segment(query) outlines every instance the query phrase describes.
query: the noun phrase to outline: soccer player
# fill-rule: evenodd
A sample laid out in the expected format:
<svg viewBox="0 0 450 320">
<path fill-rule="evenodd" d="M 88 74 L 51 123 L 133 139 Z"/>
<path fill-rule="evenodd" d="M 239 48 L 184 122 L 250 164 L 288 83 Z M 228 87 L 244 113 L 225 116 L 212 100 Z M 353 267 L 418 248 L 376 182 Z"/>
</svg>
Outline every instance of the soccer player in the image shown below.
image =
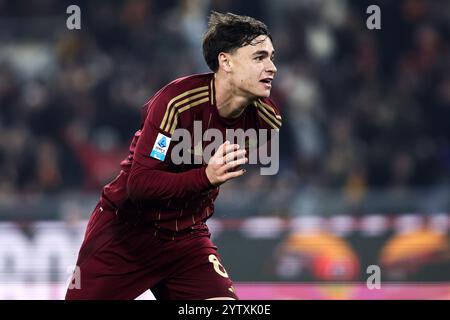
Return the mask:
<svg viewBox="0 0 450 320">
<path fill-rule="evenodd" d="M 206 164 L 174 164 L 172 150 L 176 144 L 170 142 L 176 129 L 187 129 L 192 135 L 194 121 L 201 121 L 203 131 L 214 128 L 224 134 L 226 129 L 279 129 L 281 125 L 280 111 L 269 98 L 274 77 L 277 70 L 274 64 L 274 50 L 271 36 L 265 24 L 250 17 L 212 12 L 203 42 L 203 55 L 212 73 L 198 74 L 180 78 L 168 84 L 150 98 L 143 108 L 141 128 L 135 134 L 130 146 L 128 157 L 122 161 L 119 175 L 104 188 L 98 204 L 91 215 L 77 261 L 79 283 L 67 290 L 66 299 L 134 299 L 149 288 L 157 299 L 237 299 L 231 278 L 222 264 L 216 247 L 211 241 L 206 221 L 213 214 L 215 201 L 222 183 L 243 176 L 246 170 L 239 167 L 248 161 L 247 148 L 228 141 L 220 145 Z M 203 148 L 208 144 L 203 140 Z"/>
</svg>

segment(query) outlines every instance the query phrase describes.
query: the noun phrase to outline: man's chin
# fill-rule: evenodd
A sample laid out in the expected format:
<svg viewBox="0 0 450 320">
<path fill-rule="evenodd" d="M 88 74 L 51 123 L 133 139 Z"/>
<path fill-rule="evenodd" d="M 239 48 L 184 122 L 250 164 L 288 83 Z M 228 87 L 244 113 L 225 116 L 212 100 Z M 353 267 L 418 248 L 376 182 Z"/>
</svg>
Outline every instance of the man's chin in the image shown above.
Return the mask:
<svg viewBox="0 0 450 320">
<path fill-rule="evenodd" d="M 271 90 L 270 92 L 270 90 L 266 90 L 262 92 L 261 92 L 257 95 L 255 96 L 258 98 L 266 98 L 270 97 Z"/>
</svg>

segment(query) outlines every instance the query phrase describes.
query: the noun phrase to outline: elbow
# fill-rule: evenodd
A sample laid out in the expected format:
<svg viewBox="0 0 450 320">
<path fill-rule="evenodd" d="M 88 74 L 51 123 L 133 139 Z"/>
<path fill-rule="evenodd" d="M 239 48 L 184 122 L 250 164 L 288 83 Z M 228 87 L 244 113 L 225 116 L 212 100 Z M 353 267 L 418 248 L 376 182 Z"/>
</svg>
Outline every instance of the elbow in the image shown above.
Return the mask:
<svg viewBox="0 0 450 320">
<path fill-rule="evenodd" d="M 129 198 L 134 202 L 138 201 L 142 199 L 142 191 L 141 193 L 142 188 L 139 188 L 139 182 L 137 177 L 131 172 L 129 177 L 128 178 L 126 187 L 128 198 Z"/>
<path fill-rule="evenodd" d="M 139 200 L 139 197 L 137 193 L 134 185 L 132 181 L 129 181 L 132 179 L 129 179 L 127 183 L 127 187 L 126 187 L 128 198 L 135 202 Z"/>
<path fill-rule="evenodd" d="M 128 198 L 130 198 L 133 202 L 145 200 L 152 200 L 157 198 L 160 196 L 157 190 L 156 185 L 156 181 L 158 181 L 155 170 L 141 170 L 143 169 L 135 170 L 132 169 L 128 178 L 126 187 Z"/>
</svg>

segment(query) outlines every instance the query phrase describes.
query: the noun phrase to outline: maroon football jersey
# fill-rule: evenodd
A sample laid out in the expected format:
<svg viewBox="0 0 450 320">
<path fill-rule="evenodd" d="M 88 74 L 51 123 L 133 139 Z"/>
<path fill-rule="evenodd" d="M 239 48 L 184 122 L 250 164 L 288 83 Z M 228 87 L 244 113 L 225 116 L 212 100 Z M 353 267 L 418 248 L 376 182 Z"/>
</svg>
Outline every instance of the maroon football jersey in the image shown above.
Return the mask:
<svg viewBox="0 0 450 320">
<path fill-rule="evenodd" d="M 214 73 L 208 73 L 188 76 L 175 80 L 156 93 L 142 108 L 142 120 L 140 128 L 135 134 L 130 146 L 128 157 L 122 161 L 120 174 L 103 189 L 102 198 L 122 214 L 127 215 L 139 215 L 142 221 L 149 222 L 159 229 L 176 237 L 179 232 L 196 226 L 207 220 L 213 213 L 215 200 L 220 189 L 211 185 L 205 173 L 206 163 L 191 164 L 187 163 L 175 164 L 172 158 L 172 152 L 177 143 L 170 141 L 176 129 L 185 129 L 194 137 L 194 122 L 201 123 L 202 134 L 208 129 L 218 129 L 224 136 L 227 129 L 277 129 L 281 128 L 281 118 L 279 110 L 269 98 L 260 99 L 248 105 L 243 113 L 236 119 L 225 119 L 220 116 L 215 104 Z M 182 152 L 191 152 L 194 157 L 198 147 L 204 148 L 209 144 L 203 140 L 199 147 L 192 138 L 192 148 Z"/>
</svg>

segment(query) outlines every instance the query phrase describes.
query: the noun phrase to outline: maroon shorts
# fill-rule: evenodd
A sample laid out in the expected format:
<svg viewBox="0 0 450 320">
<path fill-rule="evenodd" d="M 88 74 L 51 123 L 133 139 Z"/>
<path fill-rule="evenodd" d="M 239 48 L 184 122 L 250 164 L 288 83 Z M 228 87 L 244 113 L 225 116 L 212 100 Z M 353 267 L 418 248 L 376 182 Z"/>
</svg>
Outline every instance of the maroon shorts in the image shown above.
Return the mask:
<svg viewBox="0 0 450 320">
<path fill-rule="evenodd" d="M 237 299 L 231 279 L 221 264 L 217 249 L 211 241 L 208 233 L 192 233 L 180 240 L 167 240 L 156 237 L 153 229 L 140 226 L 132 226 L 121 221 L 112 210 L 103 207 L 98 204 L 92 214 L 88 224 L 84 240 L 78 256 L 76 277 L 67 291 L 65 299 L 134 299 L 150 288 L 156 299 L 199 300 L 217 297 L 229 297 Z"/>
</svg>

